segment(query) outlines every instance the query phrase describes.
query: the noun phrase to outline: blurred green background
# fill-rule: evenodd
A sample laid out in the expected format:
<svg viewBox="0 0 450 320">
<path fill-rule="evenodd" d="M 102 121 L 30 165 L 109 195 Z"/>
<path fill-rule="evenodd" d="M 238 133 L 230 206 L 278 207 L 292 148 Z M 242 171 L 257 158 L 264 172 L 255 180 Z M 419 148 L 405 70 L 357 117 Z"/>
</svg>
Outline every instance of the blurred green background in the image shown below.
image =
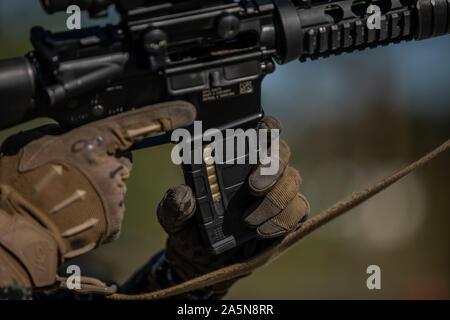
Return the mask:
<svg viewBox="0 0 450 320">
<path fill-rule="evenodd" d="M 449 36 L 415 42 L 305 63 L 293 63 L 281 67 L 264 81 L 263 104 L 265 111 L 278 117 L 285 124 L 284 137 L 292 147 L 292 164 L 299 169 L 304 180 L 302 190 L 309 199 L 313 216 L 341 199 L 379 180 L 427 152 L 450 137 L 450 45 Z M 236 284 L 226 298 L 233 299 L 369 299 L 449 298 L 450 235 L 448 229 L 450 218 L 450 154 L 446 153 L 430 164 L 341 218 L 322 228 L 298 244 L 279 259 Z M 156 221 L 155 208 L 167 188 L 183 182 L 181 170 L 170 162 L 170 145 L 134 153 L 134 169 L 126 200 L 127 210 L 120 239 L 72 262 L 81 265 L 83 274 L 122 282 L 164 245 L 165 234 Z M 64 30 L 66 14 L 45 15 L 36 1 L 0 1 L 0 59 L 21 55 L 30 50 L 27 33 L 32 25 L 43 25 L 54 30 Z M 382 290 L 368 290 L 366 286 L 366 268 L 373 263 L 381 267 Z M 0 141 L 17 130 L 42 124 L 42 119 L 0 132 Z M 82 19 L 82 26 L 118 20 L 114 15 L 108 20 L 90 21 L 85 14 Z M 0 101 L 0 107 L 10 101 Z"/>
</svg>

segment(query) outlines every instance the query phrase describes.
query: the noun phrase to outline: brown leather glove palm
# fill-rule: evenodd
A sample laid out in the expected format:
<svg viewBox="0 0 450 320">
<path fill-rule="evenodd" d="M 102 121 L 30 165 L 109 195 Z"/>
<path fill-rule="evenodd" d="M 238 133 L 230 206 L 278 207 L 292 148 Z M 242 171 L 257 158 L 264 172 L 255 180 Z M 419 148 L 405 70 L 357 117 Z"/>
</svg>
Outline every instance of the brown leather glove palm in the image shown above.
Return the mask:
<svg viewBox="0 0 450 320">
<path fill-rule="evenodd" d="M 247 259 L 265 250 L 277 240 L 294 230 L 305 220 L 309 211 L 309 206 L 305 198 L 299 192 L 301 181 L 298 171 L 287 165 L 290 157 L 290 150 L 285 142 L 280 141 L 279 155 L 280 165 L 277 174 L 268 176 L 261 173 L 261 165 L 256 168 L 249 178 L 249 188 L 254 195 L 265 196 L 257 208 L 247 215 L 244 222 L 250 227 L 256 229 L 259 239 L 252 240 L 239 247 L 217 256 L 210 254 L 203 244 L 196 221 L 192 217 L 195 210 L 195 199 L 192 191 L 187 185 L 179 185 L 168 190 L 158 207 L 157 212 L 159 221 L 169 236 L 167 242 L 166 256 L 172 267 L 181 280 L 185 281 L 238 261 Z M 269 129 L 281 129 L 279 122 L 274 117 L 266 116 L 260 124 L 260 128 Z M 226 291 L 235 281 L 228 281 L 214 286 L 213 290 L 217 293 Z"/>
<path fill-rule="evenodd" d="M 123 200 L 126 190 L 124 180 L 129 176 L 131 169 L 131 161 L 125 152 L 130 146 L 155 132 L 171 130 L 191 124 L 195 118 L 195 109 L 190 103 L 175 101 L 139 109 L 92 123 L 63 134 L 52 125 L 17 134 L 3 143 L 1 151 L 0 168 L 0 287 L 7 287 L 16 284 L 25 287 L 43 287 L 51 285 L 55 282 L 57 266 L 66 260 L 87 252 L 104 243 L 114 240 L 119 236 L 124 210 Z"/>
</svg>

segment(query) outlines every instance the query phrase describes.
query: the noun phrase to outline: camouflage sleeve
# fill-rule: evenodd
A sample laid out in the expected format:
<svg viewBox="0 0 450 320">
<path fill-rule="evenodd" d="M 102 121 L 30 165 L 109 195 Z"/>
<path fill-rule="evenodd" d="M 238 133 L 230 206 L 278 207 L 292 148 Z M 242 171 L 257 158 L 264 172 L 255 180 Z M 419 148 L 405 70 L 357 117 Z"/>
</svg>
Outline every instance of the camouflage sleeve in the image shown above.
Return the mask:
<svg viewBox="0 0 450 320">
<path fill-rule="evenodd" d="M 8 287 L 0 287 L 0 300 L 32 300 L 32 290 L 29 288 L 21 286 L 16 283 L 12 286 Z"/>
</svg>

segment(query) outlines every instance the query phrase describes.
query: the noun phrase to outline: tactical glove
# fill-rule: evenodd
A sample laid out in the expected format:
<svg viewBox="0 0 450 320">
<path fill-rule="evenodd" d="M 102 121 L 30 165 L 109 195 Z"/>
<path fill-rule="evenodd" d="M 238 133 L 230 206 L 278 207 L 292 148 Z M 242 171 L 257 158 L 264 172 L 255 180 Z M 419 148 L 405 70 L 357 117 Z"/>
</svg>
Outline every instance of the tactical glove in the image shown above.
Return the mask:
<svg viewBox="0 0 450 320">
<path fill-rule="evenodd" d="M 92 123 L 65 133 L 56 126 L 47 126 L 21 133 L 11 137 L 4 142 L 1 149 L 0 170 L 0 287 L 7 287 L 16 284 L 25 287 L 45 287 L 54 284 L 58 266 L 66 260 L 78 256 L 118 237 L 125 208 L 123 202 L 126 190 L 125 180 L 129 175 L 132 167 L 130 155 L 125 152 L 135 143 L 159 131 L 168 131 L 191 124 L 195 118 L 195 108 L 187 102 L 175 101 L 142 108 Z"/>
</svg>

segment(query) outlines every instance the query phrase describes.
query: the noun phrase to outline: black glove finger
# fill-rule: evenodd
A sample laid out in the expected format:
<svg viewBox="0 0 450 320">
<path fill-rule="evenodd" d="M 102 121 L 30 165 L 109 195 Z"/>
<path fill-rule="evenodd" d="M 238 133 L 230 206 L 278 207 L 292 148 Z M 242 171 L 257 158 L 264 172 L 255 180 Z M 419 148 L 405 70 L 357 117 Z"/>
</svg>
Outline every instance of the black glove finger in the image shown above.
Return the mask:
<svg viewBox="0 0 450 320">
<path fill-rule="evenodd" d="M 196 205 L 194 196 L 191 188 L 185 185 L 180 185 L 173 187 L 168 190 L 159 204 L 157 210 L 157 214 L 158 220 L 165 231 L 169 234 L 173 234 L 181 230 L 194 213 Z"/>
<path fill-rule="evenodd" d="M 301 181 L 298 171 L 293 168 L 288 166 L 280 180 L 275 185 L 264 198 L 260 205 L 243 220 L 248 224 L 248 226 L 256 228 L 265 222 L 274 217 L 284 210 L 295 196 L 297 195 Z"/>
<path fill-rule="evenodd" d="M 273 157 L 273 161 L 279 161 L 278 169 L 276 173 L 271 175 L 263 174 L 265 168 L 267 170 L 274 163 L 263 164 L 259 164 L 250 175 L 248 180 L 249 184 L 249 188 L 251 193 L 256 196 L 261 196 L 268 193 L 277 182 L 282 176 L 286 168 L 290 158 L 291 154 L 290 150 L 287 144 L 282 140 L 280 140 L 279 145 L 279 155 Z"/>
<path fill-rule="evenodd" d="M 307 218 L 310 208 L 309 204 L 304 196 L 298 193 L 291 201 L 286 208 L 279 214 L 264 223 L 257 228 L 257 233 L 259 237 L 264 238 L 271 238 L 283 236 L 299 227 L 302 222 L 304 222 Z"/>
</svg>

